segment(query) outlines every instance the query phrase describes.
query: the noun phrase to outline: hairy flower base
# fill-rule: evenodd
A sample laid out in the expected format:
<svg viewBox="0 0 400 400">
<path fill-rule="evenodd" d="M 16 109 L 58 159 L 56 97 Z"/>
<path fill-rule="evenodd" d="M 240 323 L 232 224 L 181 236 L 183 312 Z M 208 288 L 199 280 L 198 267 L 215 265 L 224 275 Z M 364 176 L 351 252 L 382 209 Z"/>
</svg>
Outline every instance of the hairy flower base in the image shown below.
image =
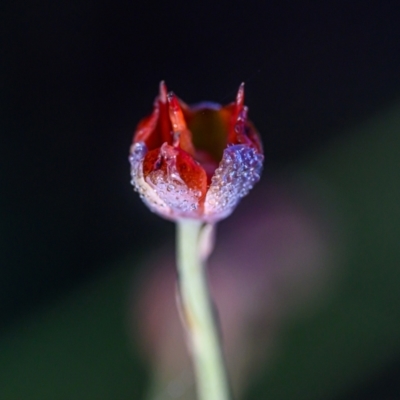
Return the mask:
<svg viewBox="0 0 400 400">
<path fill-rule="evenodd" d="M 148 152 L 145 142 L 139 142 L 132 145 L 129 159 L 131 166 L 132 185 L 150 209 L 168 219 L 187 218 L 200 219 L 206 222 L 215 222 L 228 216 L 234 209 L 242 197 L 244 197 L 259 179 L 262 170 L 263 156 L 254 149 L 245 145 L 231 145 L 224 150 L 222 159 L 211 180 L 210 185 L 204 197 L 201 190 L 188 186 L 179 173 L 177 166 L 177 153 L 174 153 L 174 148 L 165 143 L 161 146 L 171 151 L 166 160 L 166 168 L 152 171 L 145 177 L 143 169 L 145 157 Z"/>
</svg>

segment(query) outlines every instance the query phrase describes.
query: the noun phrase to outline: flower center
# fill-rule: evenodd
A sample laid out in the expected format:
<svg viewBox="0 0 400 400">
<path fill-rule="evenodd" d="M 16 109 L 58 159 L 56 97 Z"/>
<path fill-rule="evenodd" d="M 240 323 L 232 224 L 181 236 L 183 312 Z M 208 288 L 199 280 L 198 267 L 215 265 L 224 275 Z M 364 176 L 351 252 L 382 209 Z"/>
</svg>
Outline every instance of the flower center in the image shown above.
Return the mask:
<svg viewBox="0 0 400 400">
<path fill-rule="evenodd" d="M 223 152 L 227 145 L 227 140 L 228 134 L 226 125 L 221 117 L 220 110 L 205 108 L 196 112 L 190 120 L 188 124 L 188 127 L 192 134 L 192 139 L 196 152 L 195 158 L 201 163 L 206 160 L 209 162 L 213 161 L 216 169 L 223 156 Z"/>
</svg>

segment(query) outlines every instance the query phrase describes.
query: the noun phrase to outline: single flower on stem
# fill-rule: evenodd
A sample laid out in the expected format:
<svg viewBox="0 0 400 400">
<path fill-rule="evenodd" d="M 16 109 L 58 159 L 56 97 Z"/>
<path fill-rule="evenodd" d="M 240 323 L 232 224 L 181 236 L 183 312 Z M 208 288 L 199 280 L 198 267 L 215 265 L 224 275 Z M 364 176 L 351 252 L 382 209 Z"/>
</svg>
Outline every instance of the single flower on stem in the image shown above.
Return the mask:
<svg viewBox="0 0 400 400">
<path fill-rule="evenodd" d="M 165 82 L 161 82 L 159 95 L 155 100 L 152 114 L 139 122 L 130 151 L 132 185 L 152 211 L 177 223 L 177 262 L 179 277 L 179 306 L 186 331 L 193 362 L 199 400 L 230 400 L 230 392 L 219 338 L 205 274 L 205 261 L 212 250 L 213 226 L 216 222 L 230 215 L 242 197 L 246 195 L 259 179 L 263 162 L 262 146 L 258 133 L 247 117 L 247 108 L 244 104 L 244 84 L 240 85 L 235 102 L 224 106 L 208 102 L 189 107 L 171 92 L 167 93 Z"/>
</svg>

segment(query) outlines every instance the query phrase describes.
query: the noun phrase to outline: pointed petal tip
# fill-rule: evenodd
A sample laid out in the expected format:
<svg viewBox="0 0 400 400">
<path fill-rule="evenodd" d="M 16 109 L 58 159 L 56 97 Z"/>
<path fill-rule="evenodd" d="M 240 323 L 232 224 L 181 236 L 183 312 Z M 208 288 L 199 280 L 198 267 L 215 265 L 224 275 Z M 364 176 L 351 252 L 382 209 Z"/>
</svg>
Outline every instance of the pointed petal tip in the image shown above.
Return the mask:
<svg viewBox="0 0 400 400">
<path fill-rule="evenodd" d="M 244 101 L 244 90 L 245 84 L 246 83 L 242 82 L 239 87 L 238 92 L 236 98 L 236 103 L 238 107 L 243 107 Z"/>
<path fill-rule="evenodd" d="M 160 83 L 159 88 L 159 99 L 164 105 L 167 101 L 167 88 L 164 80 L 163 79 Z"/>
<path fill-rule="evenodd" d="M 181 110 L 181 108 L 177 97 L 172 91 L 168 93 L 167 98 L 170 108 L 170 109 L 174 111 Z"/>
</svg>

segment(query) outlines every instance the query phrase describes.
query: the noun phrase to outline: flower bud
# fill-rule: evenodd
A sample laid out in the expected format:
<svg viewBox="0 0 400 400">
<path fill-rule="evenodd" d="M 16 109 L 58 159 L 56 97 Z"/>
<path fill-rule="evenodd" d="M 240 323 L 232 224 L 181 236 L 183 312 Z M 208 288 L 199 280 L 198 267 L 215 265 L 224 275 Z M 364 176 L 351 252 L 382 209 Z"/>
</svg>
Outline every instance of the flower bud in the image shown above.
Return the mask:
<svg viewBox="0 0 400 400">
<path fill-rule="evenodd" d="M 262 146 L 258 132 L 247 118 L 247 108 L 244 104 L 244 83 L 240 86 L 235 102 L 224 106 L 208 102 L 189 107 L 172 93 L 168 93 L 164 82 L 161 82 L 159 94 L 155 100 L 152 114 L 141 120 L 136 129 L 130 152 L 131 173 L 133 186 L 150 209 L 163 217 L 174 221 L 185 218 L 195 219 L 213 223 L 230 215 L 242 197 L 244 197 L 259 179 L 263 162 Z"/>
</svg>

